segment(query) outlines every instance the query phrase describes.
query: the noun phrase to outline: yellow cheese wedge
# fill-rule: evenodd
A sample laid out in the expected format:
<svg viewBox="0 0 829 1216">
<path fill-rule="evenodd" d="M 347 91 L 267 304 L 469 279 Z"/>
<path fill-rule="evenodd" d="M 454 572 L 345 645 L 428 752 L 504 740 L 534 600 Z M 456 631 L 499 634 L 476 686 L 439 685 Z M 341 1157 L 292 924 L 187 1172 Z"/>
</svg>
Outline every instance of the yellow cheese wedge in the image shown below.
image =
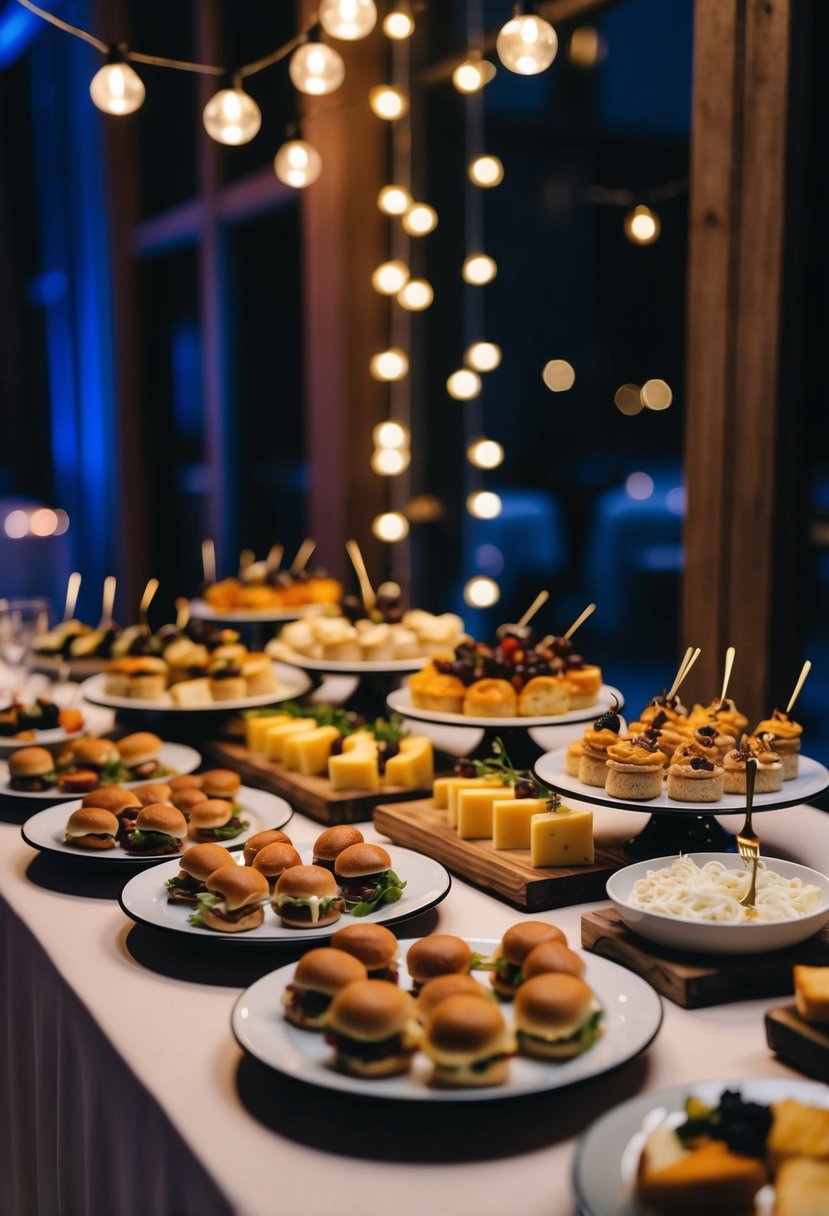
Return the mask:
<svg viewBox="0 0 829 1216">
<path fill-rule="evenodd" d="M 509 788 L 501 782 L 490 778 L 459 778 L 460 784 L 449 786 L 447 790 L 447 816 L 449 826 L 457 828 L 458 820 L 458 800 L 461 792 L 468 789 L 484 788 L 495 789 L 501 794 Z"/>
<path fill-rule="evenodd" d="M 339 754 L 331 756 L 328 762 L 328 774 L 333 790 L 353 789 L 376 790 L 380 789 L 379 765 L 376 742 L 372 739 Z"/>
<path fill-rule="evenodd" d="M 458 836 L 463 839 L 490 838 L 493 833 L 493 806 L 496 801 L 514 798 L 514 790 L 510 787 L 499 786 L 498 788 L 468 789 L 458 792 L 458 820 L 457 824 Z"/>
<path fill-rule="evenodd" d="M 436 809 L 447 809 L 450 789 L 473 786 L 486 779 L 456 776 L 437 778 L 433 783 L 433 801 Z"/>
<path fill-rule="evenodd" d="M 400 741 L 398 754 L 387 759 L 385 766 L 385 783 L 411 789 L 430 785 L 434 777 L 434 760 L 432 742 L 425 736 L 412 735 Z"/>
<path fill-rule="evenodd" d="M 493 844 L 495 849 L 530 849 L 531 821 L 533 816 L 547 811 L 546 799 L 536 798 L 514 798 L 510 800 L 498 800 L 493 803 Z"/>
<path fill-rule="evenodd" d="M 593 834 L 593 816 L 591 811 L 571 808 L 561 805 L 557 811 L 534 815 L 531 822 L 531 866 L 536 867 L 570 866 L 592 865 L 595 861 Z"/>
<path fill-rule="evenodd" d="M 295 734 L 307 733 L 317 729 L 317 722 L 313 719 L 295 718 L 288 722 L 271 727 L 266 733 L 264 750 L 268 759 L 275 760 L 281 760 L 283 756 L 284 743 Z"/>
<path fill-rule="evenodd" d="M 304 775 L 314 775 L 325 774 L 333 745 L 340 737 L 340 731 L 334 726 L 322 726 L 315 730 L 289 736 L 283 746 L 283 764 L 287 770 L 297 771 Z"/>
<path fill-rule="evenodd" d="M 256 752 L 265 752 L 265 739 L 269 728 L 287 723 L 293 720 L 288 714 L 278 714 L 250 718 L 245 721 L 245 728 L 246 746 L 248 750 Z"/>
<path fill-rule="evenodd" d="M 376 745 L 376 738 L 370 731 L 364 730 L 359 730 L 345 737 L 343 743 L 343 752 L 348 752 L 365 744 Z"/>
</svg>

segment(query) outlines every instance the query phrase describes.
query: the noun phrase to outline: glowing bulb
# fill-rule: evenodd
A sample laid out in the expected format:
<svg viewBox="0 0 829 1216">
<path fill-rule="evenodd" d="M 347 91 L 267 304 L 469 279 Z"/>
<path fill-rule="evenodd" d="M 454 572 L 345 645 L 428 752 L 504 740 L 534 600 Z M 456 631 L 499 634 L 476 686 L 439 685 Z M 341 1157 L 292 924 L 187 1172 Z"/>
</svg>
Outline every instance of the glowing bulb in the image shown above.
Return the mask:
<svg viewBox="0 0 829 1216">
<path fill-rule="evenodd" d="M 321 0 L 318 11 L 318 20 L 328 34 L 341 40 L 352 41 L 364 38 L 372 31 L 377 19 L 377 12 L 374 0 Z"/>
<path fill-rule="evenodd" d="M 402 187 L 394 185 L 388 185 L 381 189 L 377 198 L 377 205 L 380 211 L 391 216 L 404 215 L 412 205 L 412 200 L 408 191 Z"/>
<path fill-rule="evenodd" d="M 284 143 L 278 150 L 274 160 L 274 170 L 277 178 L 285 184 L 297 189 L 304 188 L 317 180 L 322 170 L 322 160 L 319 153 L 311 144 L 301 140 L 295 140 Z"/>
<path fill-rule="evenodd" d="M 410 272 L 408 266 L 401 260 L 392 260 L 381 264 L 374 271 L 371 279 L 372 285 L 378 293 L 386 295 L 395 295 L 401 290 L 408 280 Z"/>
<path fill-rule="evenodd" d="M 345 65 L 341 55 L 334 48 L 317 41 L 310 41 L 296 48 L 289 62 L 289 74 L 292 82 L 297 89 L 305 94 L 318 96 L 332 93 L 341 86 L 345 76 Z"/>
<path fill-rule="evenodd" d="M 644 407 L 639 385 L 628 383 L 620 386 L 614 395 L 614 402 L 618 410 L 626 416 L 634 416 L 640 413 Z"/>
<path fill-rule="evenodd" d="M 413 34 L 415 27 L 415 23 L 410 13 L 403 9 L 395 9 L 387 14 L 383 22 L 383 31 L 388 38 L 394 40 L 404 40 Z"/>
<path fill-rule="evenodd" d="M 479 341 L 470 345 L 465 354 L 465 364 L 479 372 L 490 372 L 500 365 L 502 354 L 501 348 L 497 344 L 484 341 Z"/>
<path fill-rule="evenodd" d="M 402 226 L 409 235 L 416 236 L 421 236 L 429 233 L 435 229 L 438 223 L 438 215 L 434 208 L 426 204 L 420 203 L 414 203 L 402 219 Z"/>
<path fill-rule="evenodd" d="M 410 311 L 421 311 L 426 309 L 432 304 L 434 297 L 434 292 L 430 283 L 424 279 L 410 279 L 397 294 L 397 299 L 401 306 Z"/>
<path fill-rule="evenodd" d="M 480 377 L 477 372 L 464 368 L 456 371 L 449 376 L 446 383 L 447 390 L 452 397 L 459 400 L 470 400 L 478 396 L 482 386 Z"/>
<path fill-rule="evenodd" d="M 467 458 L 473 466 L 483 469 L 494 469 L 502 463 L 504 456 L 504 450 L 501 444 L 493 440 L 485 439 L 479 439 L 470 444 L 467 450 Z"/>
<path fill-rule="evenodd" d="M 46 508 L 40 508 L 33 512 L 30 519 L 30 528 L 33 535 L 41 537 L 49 536 L 55 534 L 59 523 L 58 516 L 53 510 Z"/>
<path fill-rule="evenodd" d="M 407 375 L 409 367 L 408 357 L 404 351 L 399 348 L 390 348 L 375 355 L 370 361 L 370 373 L 375 379 L 383 381 L 399 381 Z"/>
<path fill-rule="evenodd" d="M 652 379 L 645 382 L 641 390 L 641 398 L 644 405 L 650 410 L 659 411 L 666 409 L 671 405 L 673 399 L 671 387 L 664 380 L 658 379 Z"/>
<path fill-rule="evenodd" d="M 375 517 L 372 524 L 372 531 L 377 539 L 390 543 L 399 542 L 407 536 L 409 531 L 409 523 L 405 516 L 398 512 L 387 512 Z"/>
<path fill-rule="evenodd" d="M 235 87 L 221 90 L 208 101 L 203 112 L 203 122 L 208 135 L 216 141 L 226 145 L 237 146 L 249 143 L 259 131 L 261 124 L 261 111 L 256 102 L 242 88 Z"/>
<path fill-rule="evenodd" d="M 558 40 L 554 29 L 547 21 L 535 15 L 516 15 L 501 28 L 496 41 L 497 53 L 505 67 L 518 74 L 533 75 L 546 70 L 554 60 L 558 46 Z"/>
<path fill-rule="evenodd" d="M 498 517 L 502 510 L 502 502 L 499 495 L 491 491 L 480 491 L 469 495 L 467 499 L 467 509 L 472 516 L 481 519 L 492 519 Z"/>
<path fill-rule="evenodd" d="M 575 381 L 575 372 L 572 366 L 565 360 L 550 360 L 545 366 L 542 373 L 542 379 L 550 391 L 555 392 L 567 391 L 572 387 Z"/>
<path fill-rule="evenodd" d="M 462 269 L 462 275 L 465 281 L 473 285 L 484 285 L 494 280 L 497 274 L 497 264 L 493 258 L 483 253 L 476 253 L 468 256 L 464 261 Z"/>
<path fill-rule="evenodd" d="M 388 449 L 399 449 L 407 446 L 410 439 L 410 434 L 408 429 L 404 424 L 394 420 L 390 420 L 379 424 L 373 429 L 372 436 L 375 446 Z"/>
<path fill-rule="evenodd" d="M 495 66 L 487 60 L 476 58 L 471 58 L 461 62 L 454 70 L 452 76 L 452 82 L 457 91 L 467 94 L 479 91 L 494 78 L 496 71 Z"/>
<path fill-rule="evenodd" d="M 476 185 L 482 188 L 491 188 L 500 184 L 504 176 L 504 171 L 502 163 L 499 158 L 492 155 L 484 155 L 476 158 L 469 165 L 468 174 L 471 181 Z"/>
<path fill-rule="evenodd" d="M 4 524 L 4 530 L 7 536 L 12 539 L 19 539 L 24 537 L 28 534 L 30 525 L 28 515 L 25 511 L 18 509 L 10 512 L 6 517 Z"/>
<path fill-rule="evenodd" d="M 646 500 L 652 496 L 654 489 L 654 481 L 649 475 L 643 472 L 636 472 L 629 475 L 625 483 L 625 487 L 628 494 L 633 499 L 642 501 Z"/>
<path fill-rule="evenodd" d="M 643 245 L 653 244 L 659 237 L 661 230 L 661 223 L 657 214 L 645 205 L 639 205 L 625 215 L 624 226 L 625 234 L 632 243 Z"/>
<path fill-rule="evenodd" d="M 408 111 L 408 101 L 406 96 L 401 90 L 388 85 L 380 85 L 371 89 L 369 95 L 369 104 L 376 116 L 384 120 L 393 121 L 403 116 Z"/>
<path fill-rule="evenodd" d="M 402 449 L 380 448 L 374 452 L 371 462 L 372 469 L 376 474 L 384 476 L 396 476 L 402 473 L 410 464 L 410 454 L 407 448 Z"/>
<path fill-rule="evenodd" d="M 485 608 L 490 607 L 497 603 L 500 597 L 500 589 L 498 585 L 493 579 L 483 576 L 476 576 L 468 581 L 464 588 L 464 598 L 466 603 L 472 607 Z"/>
<path fill-rule="evenodd" d="M 143 104 L 145 97 L 145 87 L 140 78 L 130 65 L 123 61 L 115 61 L 106 64 L 95 74 L 90 83 L 90 95 L 93 102 L 99 110 L 109 114 L 119 116 L 133 113 Z"/>
<path fill-rule="evenodd" d="M 55 529 L 55 535 L 64 535 L 68 530 L 70 525 L 70 521 L 67 513 L 61 509 L 56 512 L 58 522 Z"/>
</svg>

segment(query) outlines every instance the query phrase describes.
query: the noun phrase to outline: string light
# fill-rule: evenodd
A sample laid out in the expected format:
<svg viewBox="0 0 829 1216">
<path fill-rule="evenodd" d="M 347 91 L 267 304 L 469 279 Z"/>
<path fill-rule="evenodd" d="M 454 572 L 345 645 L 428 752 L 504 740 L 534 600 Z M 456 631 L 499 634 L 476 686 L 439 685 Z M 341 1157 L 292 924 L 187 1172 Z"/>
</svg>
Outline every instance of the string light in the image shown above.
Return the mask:
<svg viewBox="0 0 829 1216">
<path fill-rule="evenodd" d="M 502 357 L 502 350 L 497 344 L 485 341 L 477 341 L 468 347 L 464 357 L 465 364 L 479 372 L 488 372 L 494 370 L 500 365 Z"/>
<path fill-rule="evenodd" d="M 552 25 L 532 12 L 525 11 L 532 5 L 518 3 L 515 7 L 513 17 L 501 28 L 496 41 L 496 50 L 501 61 L 508 70 L 523 75 L 535 75 L 547 69 L 555 58 L 558 47 L 558 39 Z"/>
<path fill-rule="evenodd" d="M 430 307 L 434 298 L 434 292 L 430 283 L 424 279 L 410 279 L 397 294 L 398 303 L 404 308 L 410 311 L 422 311 Z"/>
<path fill-rule="evenodd" d="M 333 48 L 317 40 L 312 40 L 295 50 L 289 62 L 289 74 L 292 82 L 299 91 L 312 96 L 327 95 L 337 90 L 341 85 L 345 77 L 345 65 L 341 55 Z"/>
<path fill-rule="evenodd" d="M 407 375 L 409 368 L 408 357 L 402 349 L 394 347 L 381 352 L 372 357 L 370 364 L 370 373 L 376 379 L 382 381 L 397 381 L 402 379 Z"/>
<path fill-rule="evenodd" d="M 490 283 L 496 277 L 498 269 L 495 259 L 483 253 L 473 253 L 465 258 L 462 269 L 462 275 L 465 281 L 473 285 L 480 286 Z"/>
<path fill-rule="evenodd" d="M 371 462 L 371 468 L 377 474 L 383 476 L 396 476 L 404 472 L 410 463 L 410 454 L 408 449 L 379 448 L 374 452 Z"/>
<path fill-rule="evenodd" d="M 274 161 L 274 170 L 278 179 L 292 188 L 301 189 L 315 182 L 320 176 L 322 169 L 322 160 L 318 151 L 308 142 L 301 140 L 293 140 L 285 143 L 278 149 Z"/>
<path fill-rule="evenodd" d="M 373 442 L 378 448 L 395 449 L 401 449 L 408 445 L 410 438 L 409 428 L 397 420 L 388 420 L 375 426 L 372 433 Z"/>
<path fill-rule="evenodd" d="M 575 372 L 572 366 L 565 360 L 550 360 L 545 366 L 542 373 L 542 378 L 547 388 L 552 392 L 560 392 L 569 390 L 575 382 Z"/>
<path fill-rule="evenodd" d="M 481 519 L 490 519 L 497 518 L 502 512 L 502 501 L 499 495 L 491 491 L 478 491 L 469 495 L 467 499 L 467 509 L 473 517 Z"/>
<path fill-rule="evenodd" d="M 482 188 L 492 188 L 500 184 L 504 176 L 503 164 L 498 157 L 491 155 L 482 155 L 474 159 L 469 165 L 468 172 L 471 181 L 476 185 Z"/>
<path fill-rule="evenodd" d="M 203 112 L 203 122 L 208 135 L 217 142 L 231 146 L 238 146 L 250 142 L 258 132 L 261 126 L 261 111 L 254 99 L 235 83 L 233 87 L 220 90 L 207 102 Z"/>
<path fill-rule="evenodd" d="M 641 388 L 641 398 L 644 406 L 653 411 L 661 411 L 667 409 L 671 405 L 673 398 L 671 387 L 662 379 L 650 379 Z"/>
<path fill-rule="evenodd" d="M 451 373 L 446 382 L 448 394 L 458 400 L 472 400 L 481 393 L 482 383 L 480 377 L 476 371 L 464 368 Z"/>
<path fill-rule="evenodd" d="M 406 263 L 398 259 L 394 259 L 380 264 L 373 273 L 371 279 L 372 285 L 378 293 L 386 295 L 397 295 L 408 281 L 410 272 Z"/>
<path fill-rule="evenodd" d="M 408 99 L 401 90 L 389 85 L 379 85 L 371 89 L 369 93 L 369 103 L 372 110 L 377 117 L 389 121 L 397 120 L 406 114 L 408 110 Z"/>
<path fill-rule="evenodd" d="M 407 39 L 414 33 L 415 23 L 408 6 L 399 5 L 387 14 L 383 22 L 383 32 L 389 39 L 398 41 Z"/>
<path fill-rule="evenodd" d="M 466 94 L 478 92 L 496 76 L 496 67 L 490 61 L 477 57 L 470 56 L 455 68 L 452 75 L 452 82 L 457 91 Z"/>
<path fill-rule="evenodd" d="M 111 115 L 121 116 L 132 113 L 139 109 L 145 100 L 145 87 L 139 76 L 130 65 L 125 62 L 122 53 L 117 50 L 110 51 L 109 61 L 93 76 L 89 89 L 91 98 L 98 109 Z"/>
<path fill-rule="evenodd" d="M 405 539 L 409 532 L 409 522 L 401 512 L 386 512 L 375 517 L 372 524 L 372 531 L 377 539 L 390 543 L 395 543 Z"/>
<path fill-rule="evenodd" d="M 467 458 L 472 465 L 481 469 L 493 469 L 500 466 L 504 458 L 504 447 L 499 443 L 490 439 L 479 439 L 470 444 L 467 450 Z"/>
<path fill-rule="evenodd" d="M 386 185 L 380 191 L 377 198 L 378 209 L 383 213 L 390 216 L 404 215 L 412 206 L 411 194 L 405 188 L 395 185 Z"/>
<path fill-rule="evenodd" d="M 644 204 L 640 204 L 626 214 L 624 222 L 624 230 L 627 237 L 632 243 L 640 245 L 648 245 L 654 243 L 659 237 L 661 230 L 661 223 L 657 214 Z"/>
<path fill-rule="evenodd" d="M 364 38 L 370 34 L 376 23 L 377 12 L 374 0 L 321 0 L 318 11 L 318 20 L 327 33 L 340 40 L 353 41 Z"/>
<path fill-rule="evenodd" d="M 438 225 L 438 215 L 435 209 L 428 204 L 414 203 L 403 217 L 402 225 L 407 234 L 418 237 L 431 233 Z"/>
<path fill-rule="evenodd" d="M 470 607 L 485 608 L 490 607 L 497 603 L 500 598 L 500 589 L 498 584 L 491 578 L 484 576 L 476 576 L 466 583 L 464 589 L 464 600 Z"/>
<path fill-rule="evenodd" d="M 628 383 L 619 387 L 614 395 L 614 402 L 618 410 L 625 416 L 634 416 L 640 413 L 644 407 L 641 397 L 641 391 L 639 385 Z"/>
</svg>

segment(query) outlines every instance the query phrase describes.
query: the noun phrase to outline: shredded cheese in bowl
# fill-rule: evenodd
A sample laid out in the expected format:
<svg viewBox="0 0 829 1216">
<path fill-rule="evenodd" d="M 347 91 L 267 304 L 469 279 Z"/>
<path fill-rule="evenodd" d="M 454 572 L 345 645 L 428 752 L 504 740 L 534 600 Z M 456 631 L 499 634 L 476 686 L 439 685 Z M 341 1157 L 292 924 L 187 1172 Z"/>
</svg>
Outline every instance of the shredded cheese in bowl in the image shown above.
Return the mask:
<svg viewBox="0 0 829 1216">
<path fill-rule="evenodd" d="M 744 868 L 730 870 L 722 862 L 711 860 L 700 867 L 692 858 L 679 856 L 670 866 L 647 872 L 647 877 L 637 880 L 627 901 L 632 906 L 653 913 L 691 921 L 715 922 L 766 921 L 785 921 L 805 916 L 816 910 L 821 901 L 821 889 L 796 877 L 787 878 L 767 868 L 762 859 L 758 865 L 755 908 L 751 911 L 738 903 L 748 889 L 750 872 Z"/>
</svg>

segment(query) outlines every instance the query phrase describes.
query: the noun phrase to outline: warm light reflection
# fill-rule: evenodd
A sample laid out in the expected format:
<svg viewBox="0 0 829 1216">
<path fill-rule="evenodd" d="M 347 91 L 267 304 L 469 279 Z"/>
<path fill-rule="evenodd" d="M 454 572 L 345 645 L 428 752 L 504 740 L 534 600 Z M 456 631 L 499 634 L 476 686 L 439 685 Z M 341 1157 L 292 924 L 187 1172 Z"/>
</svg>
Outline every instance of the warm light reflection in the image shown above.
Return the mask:
<svg viewBox="0 0 829 1216">
<path fill-rule="evenodd" d="M 392 86 L 386 85 L 380 85 L 371 89 L 369 93 L 369 103 L 372 110 L 377 117 L 389 121 L 397 120 L 408 111 L 408 100 L 402 91 Z"/>
<path fill-rule="evenodd" d="M 395 420 L 389 420 L 375 426 L 372 433 L 373 441 L 376 447 L 391 449 L 399 449 L 407 446 L 410 440 L 410 433 L 408 427 L 404 424 Z"/>
<path fill-rule="evenodd" d="M 409 523 L 405 516 L 398 512 L 387 512 L 375 517 L 372 523 L 372 531 L 377 539 L 390 543 L 400 542 L 409 534 Z"/>
<path fill-rule="evenodd" d="M 412 200 L 408 191 L 403 187 L 395 185 L 386 185 L 380 191 L 377 198 L 377 205 L 380 211 L 391 216 L 404 215 L 412 205 Z"/>
<path fill-rule="evenodd" d="M 389 12 L 383 20 L 383 31 L 387 37 L 393 40 L 404 40 L 413 34 L 415 27 L 415 22 L 408 9 L 398 8 Z"/>
<path fill-rule="evenodd" d="M 485 608 L 492 606 L 497 603 L 500 597 L 500 589 L 498 585 L 493 579 L 483 576 L 476 576 L 468 581 L 464 588 L 464 598 L 466 603 L 472 607 Z"/>
<path fill-rule="evenodd" d="M 641 398 L 643 403 L 649 410 L 660 411 L 665 410 L 671 405 L 673 398 L 672 391 L 667 383 L 660 379 L 650 379 L 641 388 Z"/>
<path fill-rule="evenodd" d="M 498 517 L 502 510 L 502 500 L 497 493 L 490 491 L 477 491 L 467 496 L 467 510 L 473 517 L 481 519 L 492 519 Z"/>
<path fill-rule="evenodd" d="M 521 14 L 517 12 L 515 16 L 502 27 L 497 38 L 496 47 L 499 58 L 509 70 L 522 75 L 535 75 L 545 70 L 553 61 L 557 52 L 558 40 L 554 29 L 545 19 L 533 14 Z"/>
<path fill-rule="evenodd" d="M 139 76 L 128 63 L 122 61 L 104 64 L 93 77 L 90 83 L 90 95 L 93 102 L 99 110 L 112 115 L 121 116 L 135 112 L 143 104 L 145 97 L 145 87 Z"/>
<path fill-rule="evenodd" d="M 469 165 L 468 174 L 471 181 L 476 185 L 482 188 L 491 188 L 500 184 L 504 176 L 503 164 L 498 157 L 491 155 L 482 155 L 474 159 Z"/>
<path fill-rule="evenodd" d="M 294 52 L 289 63 L 289 74 L 292 82 L 299 91 L 312 96 L 320 96 L 330 94 L 339 88 L 345 77 L 345 65 L 341 55 L 332 47 L 318 41 L 310 41 L 298 47 Z"/>
<path fill-rule="evenodd" d="M 542 378 L 549 390 L 553 392 L 560 392 L 569 390 L 575 382 L 575 372 L 572 366 L 565 360 L 556 359 L 548 362 L 543 369 Z"/>
<path fill-rule="evenodd" d="M 575 29 L 571 36 L 567 53 L 570 61 L 576 68 L 588 69 L 593 67 L 604 58 L 605 46 L 602 37 L 594 27 L 584 26 Z"/>
<path fill-rule="evenodd" d="M 641 397 L 641 391 L 638 385 L 628 383 L 619 387 L 614 395 L 614 403 L 621 413 L 627 416 L 633 416 L 639 414 L 643 408 L 643 403 Z"/>
<path fill-rule="evenodd" d="M 401 260 L 393 260 L 381 264 L 373 271 L 371 282 L 375 290 L 381 294 L 390 295 L 396 295 L 409 279 L 409 267 Z"/>
<path fill-rule="evenodd" d="M 387 476 L 396 476 L 402 473 L 410 464 L 410 454 L 408 449 L 386 448 L 380 447 L 373 453 L 371 463 L 372 470 L 378 475 Z"/>
<path fill-rule="evenodd" d="M 504 450 L 502 445 L 496 441 L 489 439 L 479 439 L 470 444 L 467 450 L 468 461 L 474 466 L 483 469 L 494 469 L 502 463 L 504 458 Z"/>
<path fill-rule="evenodd" d="M 645 205 L 638 205 L 625 216 L 624 226 L 625 234 L 632 243 L 643 245 L 653 244 L 659 237 L 661 230 L 661 225 L 658 215 Z"/>
<path fill-rule="evenodd" d="M 295 140 L 284 143 L 278 150 L 274 160 L 274 170 L 277 178 L 285 184 L 296 189 L 304 188 L 317 180 L 322 170 L 322 160 L 320 154 L 311 144 L 301 140 Z"/>
<path fill-rule="evenodd" d="M 464 368 L 452 373 L 448 378 L 446 384 L 447 390 L 452 397 L 459 400 L 471 400 L 479 395 L 482 386 L 480 377 L 475 371 Z"/>
<path fill-rule="evenodd" d="M 12 539 L 19 539 L 28 535 L 30 527 L 28 514 L 22 510 L 13 510 L 6 517 L 4 523 L 4 530 L 7 536 Z"/>
<path fill-rule="evenodd" d="M 409 235 L 416 236 L 422 236 L 428 234 L 436 228 L 438 223 L 438 215 L 435 209 L 428 204 L 420 203 L 414 203 L 402 219 L 402 226 Z"/>
<path fill-rule="evenodd" d="M 497 344 L 485 341 L 477 341 L 468 347 L 464 357 L 467 365 L 479 372 L 488 372 L 497 368 L 501 364 L 502 353 L 501 349 Z"/>
<path fill-rule="evenodd" d="M 414 523 L 426 523 L 438 521 L 443 518 L 445 513 L 443 505 L 437 497 L 427 494 L 414 496 L 405 507 L 407 517 Z"/>
<path fill-rule="evenodd" d="M 654 489 L 654 481 L 649 475 L 643 472 L 634 472 L 627 477 L 625 484 L 626 491 L 631 498 L 642 501 L 646 500 L 652 496 Z"/>
<path fill-rule="evenodd" d="M 366 37 L 373 29 L 377 19 L 377 12 L 374 0 L 320 0 L 318 11 L 318 19 L 325 30 L 333 37 L 343 40 L 353 41 Z"/>
<path fill-rule="evenodd" d="M 489 283 L 496 277 L 498 268 L 495 259 L 483 253 L 472 253 L 463 262 L 462 275 L 465 281 L 473 285 L 480 286 Z"/>
<path fill-rule="evenodd" d="M 44 537 L 54 535 L 57 531 L 59 521 L 58 516 L 55 511 L 47 508 L 41 508 L 34 511 L 30 518 L 29 524 L 32 534 L 37 536 Z"/>
<path fill-rule="evenodd" d="M 461 62 L 454 70 L 452 77 L 453 84 L 457 91 L 466 94 L 477 92 L 493 79 L 496 74 L 495 65 L 484 59 L 471 57 Z"/>
<path fill-rule="evenodd" d="M 370 373 L 375 379 L 383 381 L 397 381 L 402 379 L 407 375 L 409 367 L 408 356 L 401 348 L 390 348 L 375 355 L 370 362 Z"/>
<path fill-rule="evenodd" d="M 203 113 L 203 122 L 208 135 L 217 142 L 231 146 L 237 146 L 249 143 L 259 131 L 261 124 L 261 111 L 255 100 L 241 88 L 235 87 L 218 91 L 205 105 Z"/>
<path fill-rule="evenodd" d="M 424 279 L 410 279 L 397 294 L 397 299 L 401 306 L 410 311 L 421 311 L 430 307 L 434 298 L 434 292 L 430 283 Z"/>
</svg>

